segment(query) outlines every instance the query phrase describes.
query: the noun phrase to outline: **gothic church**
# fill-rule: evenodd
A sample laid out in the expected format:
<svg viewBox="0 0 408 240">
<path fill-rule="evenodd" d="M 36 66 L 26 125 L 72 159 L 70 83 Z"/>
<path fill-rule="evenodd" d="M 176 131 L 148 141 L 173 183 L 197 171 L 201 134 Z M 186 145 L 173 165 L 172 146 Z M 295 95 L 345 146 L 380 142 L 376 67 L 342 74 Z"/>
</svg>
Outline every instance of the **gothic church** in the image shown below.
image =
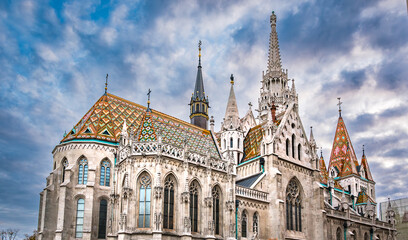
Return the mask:
<svg viewBox="0 0 408 240">
<path fill-rule="evenodd" d="M 271 27 L 267 68 L 262 75 L 256 118 L 250 106 L 244 116 L 240 117 L 234 90 L 234 78 L 231 74 L 230 90 L 224 118 L 219 131 L 214 130 L 214 119 L 208 115 L 209 101 L 205 94 L 201 62 L 201 47 L 195 86 L 189 103 L 191 124 L 152 109 L 149 101 L 146 107 L 105 92 L 100 98 L 53 150 L 53 169 L 46 181 L 46 186 L 41 193 L 38 226 L 38 239 L 100 239 L 121 240 L 144 239 L 280 239 L 338 240 L 357 239 L 383 239 L 394 240 L 396 235 L 394 213 L 390 207 L 387 212 L 387 222 L 378 221 L 376 214 L 375 183 L 365 155 L 358 161 L 339 106 L 338 126 L 332 126 L 335 133 L 328 169 L 322 155 L 318 156 L 316 144 L 312 131 L 307 135 L 298 110 L 298 96 L 293 79 L 289 79 L 287 70 L 282 69 L 276 25 L 278 21 L 273 11 L 269 21 Z"/>
</svg>

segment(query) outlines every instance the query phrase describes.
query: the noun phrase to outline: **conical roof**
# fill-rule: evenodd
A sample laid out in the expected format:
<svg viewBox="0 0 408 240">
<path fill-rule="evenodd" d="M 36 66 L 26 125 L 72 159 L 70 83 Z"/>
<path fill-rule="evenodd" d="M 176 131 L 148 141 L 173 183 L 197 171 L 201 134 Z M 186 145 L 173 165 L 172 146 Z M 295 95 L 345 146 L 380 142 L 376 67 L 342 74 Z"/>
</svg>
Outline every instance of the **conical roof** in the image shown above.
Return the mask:
<svg viewBox="0 0 408 240">
<path fill-rule="evenodd" d="M 359 168 L 363 168 L 365 173 L 364 179 L 365 178 L 371 181 L 374 181 L 369 167 L 367 159 L 364 153 L 363 154 L 361 162 L 361 167 Z"/>
<path fill-rule="evenodd" d="M 330 157 L 329 168 L 336 167 L 340 172 L 338 177 L 344 177 L 349 175 L 354 174 L 358 175 L 357 168 L 358 164 L 357 160 L 350 138 L 345 124 L 343 118 L 339 116 L 335 134 L 331 153 Z"/>
<path fill-rule="evenodd" d="M 328 178 L 329 176 L 328 171 L 326 167 L 324 159 L 322 153 L 321 156 L 319 160 L 320 172 L 320 182 L 326 184 L 328 183 Z"/>
<path fill-rule="evenodd" d="M 192 100 L 200 100 L 204 101 L 205 99 L 205 94 L 203 80 L 202 72 L 201 59 L 201 55 L 199 58 L 199 62 L 196 79 L 195 86 L 192 98 Z"/>
</svg>

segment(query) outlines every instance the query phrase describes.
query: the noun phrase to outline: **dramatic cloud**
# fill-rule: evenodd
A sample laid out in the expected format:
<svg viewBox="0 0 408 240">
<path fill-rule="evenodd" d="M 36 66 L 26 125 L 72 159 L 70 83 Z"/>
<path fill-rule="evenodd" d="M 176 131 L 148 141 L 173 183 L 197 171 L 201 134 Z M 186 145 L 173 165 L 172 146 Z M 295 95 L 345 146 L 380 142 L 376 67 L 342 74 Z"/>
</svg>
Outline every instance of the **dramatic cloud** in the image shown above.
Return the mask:
<svg viewBox="0 0 408 240">
<path fill-rule="evenodd" d="M 30 233 L 36 226 L 40 191 L 45 187 L 45 178 L 52 169 L 52 149 L 104 92 L 105 73 L 109 73 L 109 92 L 140 104 L 146 103 L 146 89 L 152 88 L 152 108 L 188 121 L 189 110 L 187 105 L 193 89 L 198 62 L 197 41 L 203 40 L 202 60 L 205 88 L 218 129 L 225 113 L 230 73 L 235 74 L 235 89 L 241 117 L 245 114 L 250 101 L 257 108 L 261 75 L 267 64 L 270 12 L 274 10 L 278 18 L 278 30 L 283 67 L 289 69 L 289 76 L 294 79 L 299 96 L 300 112 L 305 128 L 313 124 L 315 137 L 328 162 L 338 114 L 336 97 L 342 97 L 342 115 L 348 128 L 356 152 L 361 156 L 361 147 L 364 143 L 371 170 L 376 181 L 377 201 L 384 201 L 387 197 L 400 198 L 408 191 L 408 183 L 404 177 L 407 171 L 408 120 L 408 80 L 408 30 L 406 6 L 404 2 L 395 0 L 377 1 L 327 1 L 323 0 L 299 1 L 188 1 L 38 1 L 0 1 L 0 64 L 1 68 L 0 95 L 0 196 L 0 228 L 19 227 L 22 233 Z"/>
</svg>

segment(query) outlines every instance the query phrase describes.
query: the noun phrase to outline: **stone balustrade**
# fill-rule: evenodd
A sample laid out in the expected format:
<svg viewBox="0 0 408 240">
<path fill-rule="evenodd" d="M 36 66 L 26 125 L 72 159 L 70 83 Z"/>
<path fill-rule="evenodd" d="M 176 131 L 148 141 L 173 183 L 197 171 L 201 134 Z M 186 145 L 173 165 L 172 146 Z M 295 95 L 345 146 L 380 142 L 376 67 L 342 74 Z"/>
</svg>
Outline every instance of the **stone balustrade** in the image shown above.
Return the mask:
<svg viewBox="0 0 408 240">
<path fill-rule="evenodd" d="M 268 193 L 260 191 L 253 189 L 248 188 L 236 185 L 235 189 L 236 191 L 236 195 L 242 197 L 248 198 L 260 201 L 267 202 Z"/>
</svg>

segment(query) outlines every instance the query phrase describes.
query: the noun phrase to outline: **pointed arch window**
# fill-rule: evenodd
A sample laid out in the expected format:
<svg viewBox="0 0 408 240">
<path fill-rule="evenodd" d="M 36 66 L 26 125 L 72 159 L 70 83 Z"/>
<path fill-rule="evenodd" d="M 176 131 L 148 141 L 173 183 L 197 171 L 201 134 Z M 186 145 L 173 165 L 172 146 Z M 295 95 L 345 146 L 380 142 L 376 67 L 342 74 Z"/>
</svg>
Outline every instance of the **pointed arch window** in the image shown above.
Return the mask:
<svg viewBox="0 0 408 240">
<path fill-rule="evenodd" d="M 292 138 L 292 157 L 295 158 L 295 136 L 293 133 Z"/>
<path fill-rule="evenodd" d="M 289 156 L 289 148 L 290 146 L 289 139 L 286 139 L 286 155 Z"/>
<path fill-rule="evenodd" d="M 298 160 L 301 160 L 301 144 L 298 144 Z"/>
<path fill-rule="evenodd" d="M 342 236 L 340 227 L 338 227 L 336 231 L 336 240 L 342 240 Z"/>
<path fill-rule="evenodd" d="M 253 218 L 253 230 L 254 234 L 259 235 L 258 232 L 259 234 L 259 216 L 257 212 L 255 212 Z"/>
<path fill-rule="evenodd" d="M 300 193 L 300 189 L 296 180 L 293 179 L 289 181 L 286 192 L 286 224 L 287 230 L 293 230 L 301 232 L 302 230 L 302 221 L 301 214 L 302 208 L 301 210 L 302 203 Z"/>
<path fill-rule="evenodd" d="M 64 159 L 62 163 L 62 184 L 65 180 L 66 169 L 68 168 L 68 160 L 66 159 Z"/>
<path fill-rule="evenodd" d="M 233 138 L 231 136 L 230 141 L 230 148 L 233 148 Z"/>
<path fill-rule="evenodd" d="M 241 227 L 241 236 L 245 238 L 247 237 L 247 214 L 245 210 L 242 214 Z"/>
<path fill-rule="evenodd" d="M 81 158 L 79 162 L 79 167 L 78 180 L 78 184 L 87 184 L 88 165 L 87 159 L 85 158 Z"/>
<path fill-rule="evenodd" d="M 213 206 L 213 218 L 215 234 L 219 235 L 220 233 L 220 195 L 221 195 L 220 191 L 218 187 L 214 187 L 212 190 Z"/>
<path fill-rule="evenodd" d="M 77 209 L 76 220 L 75 233 L 75 237 L 78 238 L 82 238 L 83 234 L 84 213 L 84 206 L 85 202 L 84 199 L 80 198 L 77 202 Z"/>
<path fill-rule="evenodd" d="M 139 208 L 138 227 L 141 228 L 149 228 L 150 226 L 151 204 L 151 180 L 150 176 L 146 173 L 143 173 L 139 179 Z"/>
<path fill-rule="evenodd" d="M 106 231 L 107 213 L 107 200 L 103 199 L 100 201 L 99 216 L 98 235 L 98 239 L 105 239 L 106 237 Z"/>
<path fill-rule="evenodd" d="M 190 196 L 190 213 L 191 227 L 191 231 L 194 232 L 198 232 L 198 210 L 199 212 L 198 203 L 199 187 L 197 182 L 195 181 L 193 182 L 192 182 L 189 188 Z"/>
<path fill-rule="evenodd" d="M 100 186 L 110 186 L 110 162 L 107 160 L 103 160 L 101 164 L 100 177 Z"/>
<path fill-rule="evenodd" d="M 174 215 L 174 188 L 175 182 L 172 176 L 167 176 L 165 181 L 164 188 L 164 200 L 163 198 L 164 204 L 164 211 L 163 228 L 168 229 L 173 229 Z"/>
</svg>

